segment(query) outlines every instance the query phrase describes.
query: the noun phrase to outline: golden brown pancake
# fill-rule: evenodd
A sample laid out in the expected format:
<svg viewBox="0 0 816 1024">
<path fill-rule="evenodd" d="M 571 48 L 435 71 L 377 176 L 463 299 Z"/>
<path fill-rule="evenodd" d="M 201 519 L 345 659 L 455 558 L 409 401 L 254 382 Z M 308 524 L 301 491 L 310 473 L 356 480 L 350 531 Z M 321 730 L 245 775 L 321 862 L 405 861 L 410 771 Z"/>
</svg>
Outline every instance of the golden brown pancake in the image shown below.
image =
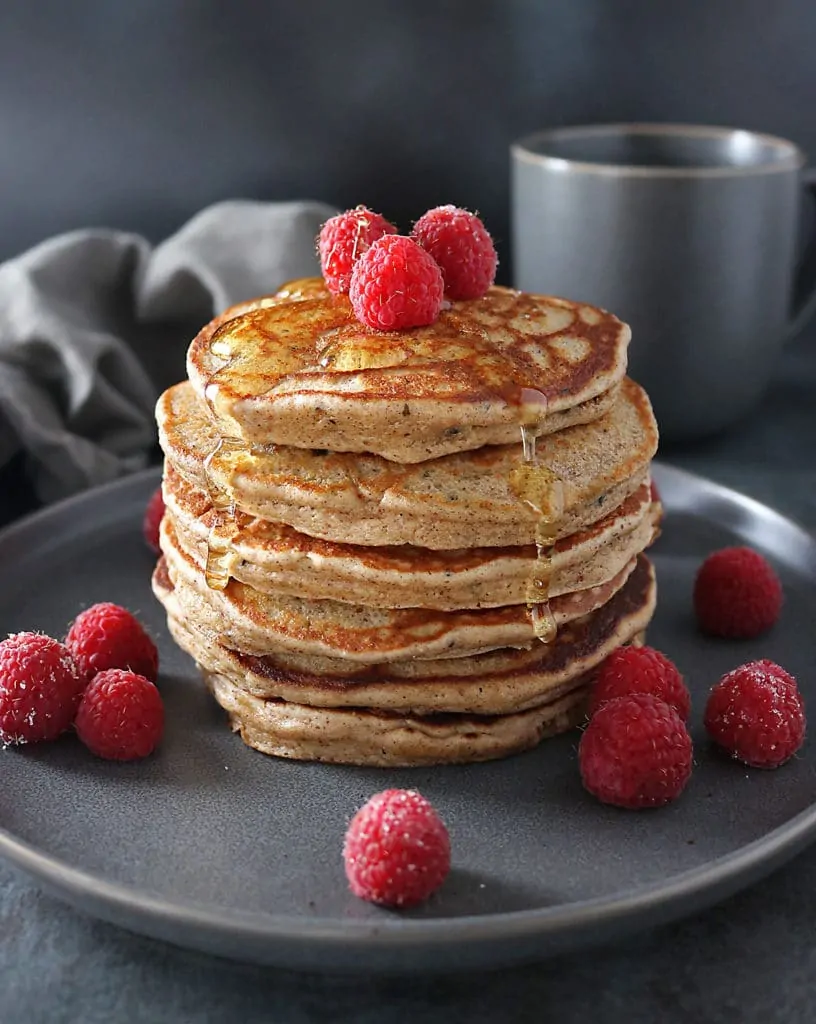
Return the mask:
<svg viewBox="0 0 816 1024">
<path fill-rule="evenodd" d="M 205 670 L 202 675 L 218 703 L 227 711 L 231 726 L 248 746 L 267 754 L 292 759 L 365 766 L 399 767 L 479 762 L 507 756 L 533 747 L 543 739 L 568 731 L 584 721 L 589 685 L 580 686 L 549 704 L 520 713 L 496 717 L 449 715 L 417 717 L 360 709 L 329 709 L 253 697 L 222 676 Z"/>
<path fill-rule="evenodd" d="M 501 548 L 474 548 L 437 552 L 408 545 L 371 547 L 340 544 L 302 534 L 287 526 L 239 513 L 231 543 L 235 554 L 230 571 L 237 580 L 263 592 L 283 593 L 315 600 L 327 599 L 384 607 L 421 607 L 446 610 L 519 604 L 528 601 L 532 581 L 542 573 L 535 545 Z M 606 583 L 653 540 L 659 516 L 659 505 L 652 503 L 647 482 L 610 514 L 586 530 L 561 540 L 549 551 L 549 597 Z M 167 513 L 181 549 L 203 569 L 206 565 L 209 531 L 217 524 L 218 514 L 207 495 L 187 482 L 168 465 L 163 486 Z"/>
<path fill-rule="evenodd" d="M 470 610 L 441 611 L 418 608 L 388 609 L 327 600 L 313 601 L 284 594 L 259 592 L 232 578 L 223 590 L 209 588 L 201 568 L 180 549 L 168 518 L 164 518 L 159 539 L 178 601 L 186 617 L 203 625 L 220 643 L 245 653 L 262 655 L 283 650 L 321 656 L 340 657 L 366 664 L 414 659 L 466 656 L 501 647 L 525 646 L 537 640 L 533 617 L 526 604 Z M 634 557 L 615 577 L 596 587 L 561 595 L 549 601 L 549 614 L 556 628 L 596 610 L 623 586 L 637 563 Z"/>
<path fill-rule="evenodd" d="M 346 296 L 331 297 L 319 279 L 296 282 L 278 294 L 231 309 L 203 328 L 188 350 L 188 376 L 199 397 L 208 402 L 223 434 L 242 438 L 252 446 L 274 444 L 348 452 L 370 452 L 398 462 L 411 463 L 489 445 L 514 443 L 522 421 L 535 436 L 589 421 L 608 411 L 625 371 L 630 329 L 611 314 L 591 306 L 494 287 L 481 299 L 451 303 L 430 326 L 395 332 L 372 331 L 357 321 Z"/>
<path fill-rule="evenodd" d="M 368 545 L 409 544 L 434 549 L 532 544 L 540 537 L 542 513 L 514 490 L 513 481 L 523 463 L 521 444 L 496 446 L 446 456 L 416 465 L 400 465 L 375 455 L 315 451 L 274 445 L 259 450 L 224 444 L 216 425 L 187 383 L 168 389 L 157 405 L 160 442 L 169 463 L 194 487 L 229 495 L 243 512 L 288 525 L 305 534 L 345 543 Z M 552 478 L 563 488 L 563 511 L 551 533 L 557 540 L 584 529 L 618 506 L 645 481 L 657 444 L 657 429 L 647 396 L 635 383 L 625 379 L 614 407 L 598 420 L 538 438 L 537 461 L 545 474 L 540 491 L 548 490 Z"/>
<path fill-rule="evenodd" d="M 307 278 L 226 310 L 203 328 L 188 348 L 188 382 L 169 389 L 157 403 L 166 507 L 153 586 L 177 644 L 195 659 L 209 688 L 247 744 L 282 757 L 362 765 L 423 765 L 487 760 L 523 750 L 580 722 L 598 665 L 621 644 L 641 642 L 657 599 L 654 572 L 643 552 L 656 533 L 661 508 L 649 495 L 649 471 L 658 433 L 647 395 L 625 376 L 629 328 L 598 307 L 493 287 L 479 300 L 448 303 L 434 324 L 404 332 L 374 332 L 356 321 L 346 296 L 332 297 L 321 279 Z"/>
<path fill-rule="evenodd" d="M 470 657 L 396 663 L 387 665 L 362 665 L 349 660 L 300 658 L 295 664 L 285 656 L 254 656 L 241 654 L 218 643 L 198 621 L 183 613 L 165 566 L 160 563 L 153 578 L 153 590 L 167 611 L 169 627 L 178 644 L 206 670 L 222 676 L 254 697 L 271 698 L 318 707 L 367 707 L 420 715 L 438 712 L 488 715 L 512 713 L 535 707 L 569 690 L 578 676 L 586 675 L 616 648 L 646 630 L 654 609 L 656 594 L 654 572 L 644 556 L 624 586 L 603 606 L 591 614 L 566 624 L 551 644 L 534 644 L 525 649 L 504 649 Z"/>
</svg>

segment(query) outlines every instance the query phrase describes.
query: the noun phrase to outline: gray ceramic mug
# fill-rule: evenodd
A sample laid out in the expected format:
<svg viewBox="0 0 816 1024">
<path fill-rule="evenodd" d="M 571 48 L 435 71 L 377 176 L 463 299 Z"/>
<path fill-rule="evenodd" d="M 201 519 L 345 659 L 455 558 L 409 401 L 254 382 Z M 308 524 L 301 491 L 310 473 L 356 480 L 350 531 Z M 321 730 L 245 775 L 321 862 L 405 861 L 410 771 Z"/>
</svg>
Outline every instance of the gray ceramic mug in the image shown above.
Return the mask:
<svg viewBox="0 0 816 1024">
<path fill-rule="evenodd" d="M 800 328 L 816 306 L 814 295 L 807 296 L 794 311 L 792 302 L 802 186 L 816 182 L 813 172 L 802 173 L 805 157 L 792 142 L 746 131 L 700 126 L 625 124 L 558 129 L 529 136 L 511 147 L 514 284 L 520 289 L 564 296 L 605 307 L 631 324 L 630 374 L 649 390 L 664 439 L 676 440 L 704 436 L 733 423 L 752 408 L 768 383 L 783 342 Z"/>
</svg>

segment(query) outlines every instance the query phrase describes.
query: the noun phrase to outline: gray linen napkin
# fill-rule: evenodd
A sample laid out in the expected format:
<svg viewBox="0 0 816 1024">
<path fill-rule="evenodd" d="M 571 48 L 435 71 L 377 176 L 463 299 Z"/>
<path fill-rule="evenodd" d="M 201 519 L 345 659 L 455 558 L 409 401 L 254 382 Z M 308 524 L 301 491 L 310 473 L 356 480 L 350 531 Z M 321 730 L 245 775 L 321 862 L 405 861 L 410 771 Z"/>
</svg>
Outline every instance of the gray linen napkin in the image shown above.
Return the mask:
<svg viewBox="0 0 816 1024">
<path fill-rule="evenodd" d="M 316 273 L 315 240 L 321 222 L 336 211 L 314 201 L 271 204 L 238 200 L 219 203 L 200 212 L 177 233 L 156 247 L 137 235 L 108 230 L 83 230 L 55 237 L 0 266 L 0 465 L 22 448 L 39 498 L 49 502 L 144 466 L 155 440 L 153 407 L 160 390 L 184 376 L 185 349 L 195 331 L 213 315 L 234 302 L 272 291 L 285 280 Z"/>
</svg>

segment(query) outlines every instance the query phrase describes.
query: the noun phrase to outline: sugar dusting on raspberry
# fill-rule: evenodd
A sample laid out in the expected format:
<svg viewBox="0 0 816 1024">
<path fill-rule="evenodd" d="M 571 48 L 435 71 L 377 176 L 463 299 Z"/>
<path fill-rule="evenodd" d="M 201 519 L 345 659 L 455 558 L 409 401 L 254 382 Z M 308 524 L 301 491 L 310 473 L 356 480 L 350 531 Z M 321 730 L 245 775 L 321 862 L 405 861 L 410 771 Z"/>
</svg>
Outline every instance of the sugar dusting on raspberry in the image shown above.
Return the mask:
<svg viewBox="0 0 816 1024">
<path fill-rule="evenodd" d="M 391 789 L 374 795 L 353 817 L 346 833 L 343 852 L 346 873 L 352 892 L 358 897 L 380 905 L 405 908 L 423 901 L 442 884 L 450 870 L 450 841 L 447 829 L 428 800 L 415 791 Z"/>
<path fill-rule="evenodd" d="M 744 664 L 726 674 L 712 689 L 707 702 L 704 719 L 706 731 L 714 742 L 735 759 L 753 767 L 770 769 L 779 767 L 791 758 L 802 746 L 806 729 L 805 705 L 795 679 L 790 673 L 767 659 Z"/>
<path fill-rule="evenodd" d="M 329 219 L 323 224 L 318 239 L 318 249 L 323 277 L 329 290 L 335 295 L 348 293 L 353 269 L 357 261 L 377 239 L 386 234 L 394 234 L 397 229 L 382 216 L 361 205 Z"/>
<path fill-rule="evenodd" d="M 376 330 L 389 331 L 429 325 L 438 317 L 442 305 L 444 284 L 440 268 L 429 254 L 410 238 L 398 235 L 384 235 L 375 242 L 357 262 L 352 273 L 349 296 L 355 314 L 362 323 Z"/>
<path fill-rule="evenodd" d="M 66 644 L 79 666 L 89 680 L 97 673 L 111 668 L 128 669 L 153 681 L 158 677 L 158 653 L 157 648 L 136 617 L 129 610 L 110 602 L 103 602 L 94 605 L 82 612 L 73 622 L 66 637 Z"/>
<path fill-rule="evenodd" d="M 10 636 L 0 644 L 0 742 L 4 745 L 53 740 L 71 726 L 86 680 L 67 648 L 54 639 L 37 632 L 23 632 Z"/>
<path fill-rule="evenodd" d="M 649 693 L 663 700 L 674 708 L 684 721 L 688 719 L 690 711 L 690 695 L 682 676 L 675 664 L 663 653 L 647 645 L 620 647 L 607 657 L 598 670 L 590 699 L 590 715 L 611 699 L 635 693 Z"/>
<path fill-rule="evenodd" d="M 433 258 L 440 267 L 444 278 L 446 297 L 456 300 L 480 299 L 494 282 L 498 259 L 491 237 L 478 215 L 452 205 L 446 205 L 429 210 L 414 225 L 412 236 Z"/>
</svg>

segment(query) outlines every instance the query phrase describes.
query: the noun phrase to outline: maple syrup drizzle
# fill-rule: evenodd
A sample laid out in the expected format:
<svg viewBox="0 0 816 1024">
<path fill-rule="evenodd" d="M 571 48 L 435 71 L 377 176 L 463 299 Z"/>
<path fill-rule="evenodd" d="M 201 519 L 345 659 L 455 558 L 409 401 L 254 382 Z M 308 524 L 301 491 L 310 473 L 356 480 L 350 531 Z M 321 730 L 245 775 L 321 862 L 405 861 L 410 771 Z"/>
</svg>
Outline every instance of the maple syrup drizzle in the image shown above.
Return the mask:
<svg viewBox="0 0 816 1024">
<path fill-rule="evenodd" d="M 204 470 L 207 489 L 214 511 L 214 520 L 208 532 L 205 579 L 209 588 L 222 591 L 228 584 L 237 556 L 232 543 L 237 530 L 235 498 L 213 474 L 221 471 L 222 476 L 227 469 L 229 458 L 235 455 L 248 453 L 249 449 L 239 438 L 221 437 L 204 462 Z"/>
<path fill-rule="evenodd" d="M 204 389 L 204 397 L 207 405 L 212 415 L 217 416 L 216 405 L 221 375 L 228 371 L 234 359 L 235 354 L 228 337 L 221 337 L 217 331 L 209 344 L 209 352 L 221 361 L 221 365 L 209 374 Z M 219 451 L 217 446 L 215 451 Z"/>
<path fill-rule="evenodd" d="M 509 482 L 512 491 L 535 510 L 539 516 L 536 527 L 536 546 L 537 556 L 533 572 L 527 584 L 526 597 L 535 636 L 544 643 L 551 643 L 557 635 L 557 625 L 549 603 L 553 550 L 564 508 L 563 482 L 553 471 L 539 462 L 536 449 L 537 433 L 541 419 L 546 418 L 547 400 L 545 395 L 531 389 L 522 389 L 522 421 L 520 426 L 522 445 L 522 463 L 512 471 Z"/>
</svg>

